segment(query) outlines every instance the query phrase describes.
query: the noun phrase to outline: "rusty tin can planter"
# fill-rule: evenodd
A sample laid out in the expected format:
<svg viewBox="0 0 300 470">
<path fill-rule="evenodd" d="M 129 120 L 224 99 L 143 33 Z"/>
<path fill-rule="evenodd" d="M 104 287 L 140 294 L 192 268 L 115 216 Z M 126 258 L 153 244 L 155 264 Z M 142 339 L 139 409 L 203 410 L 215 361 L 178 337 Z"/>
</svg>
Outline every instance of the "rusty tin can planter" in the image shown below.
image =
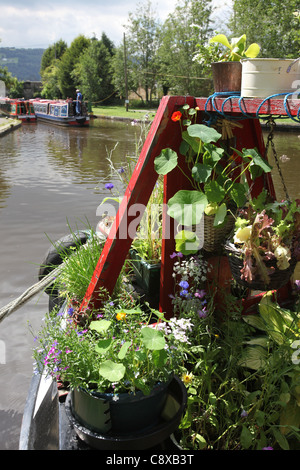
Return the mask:
<svg viewBox="0 0 300 470">
<path fill-rule="evenodd" d="M 233 61 L 232 62 L 214 62 L 211 64 L 213 77 L 214 91 L 217 92 L 236 92 L 240 93 L 241 89 L 242 71 L 242 63 Z"/>
</svg>

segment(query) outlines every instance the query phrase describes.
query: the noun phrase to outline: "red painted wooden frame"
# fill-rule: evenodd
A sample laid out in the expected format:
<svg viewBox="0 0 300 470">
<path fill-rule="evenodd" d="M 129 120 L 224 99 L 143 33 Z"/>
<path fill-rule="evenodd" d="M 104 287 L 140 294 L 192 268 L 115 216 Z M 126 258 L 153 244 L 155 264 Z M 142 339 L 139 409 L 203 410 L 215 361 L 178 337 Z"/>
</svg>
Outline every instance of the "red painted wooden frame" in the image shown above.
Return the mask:
<svg viewBox="0 0 300 470">
<path fill-rule="evenodd" d="M 215 107 L 221 111 L 225 98 L 218 98 L 214 100 L 214 108 L 208 98 L 200 98 L 176 96 L 164 96 L 161 102 L 147 137 L 108 238 L 98 262 L 81 306 L 82 311 L 89 306 L 100 307 L 101 301 L 99 294 L 100 289 L 105 288 L 111 295 L 132 243 L 132 237 L 128 235 L 128 229 L 136 222 L 137 214 L 133 211 L 136 204 L 140 204 L 141 216 L 148 202 L 158 177 L 154 167 L 154 159 L 160 154 L 161 150 L 168 147 L 178 151 L 181 140 L 181 134 L 179 125 L 170 119 L 173 112 L 186 103 L 193 107 L 198 106 L 202 120 L 205 116 L 204 111 L 215 112 Z M 241 128 L 237 127 L 233 130 L 235 138 L 235 148 L 239 150 L 243 148 L 257 148 L 262 156 L 266 152 L 259 120 L 256 115 L 257 110 L 263 100 L 243 99 L 243 111 L 252 117 L 247 119 L 241 113 L 237 98 L 231 98 L 225 101 L 223 110 L 228 115 L 240 116 Z M 173 265 L 170 261 L 170 256 L 175 249 L 174 234 L 174 227 L 165 211 L 163 217 L 163 231 L 160 288 L 160 310 L 165 312 L 169 317 L 172 313 L 172 306 L 169 294 L 173 293 L 174 288 L 172 275 Z M 164 178 L 164 200 L 165 204 L 179 189 L 189 189 L 187 179 L 183 177 L 182 172 L 176 168 Z M 261 108 L 261 113 L 271 115 L 287 115 L 282 100 L 269 100 Z M 264 185 L 275 195 L 273 184 L 270 175 L 266 181 L 261 179 L 254 189 L 254 193 Z M 292 116 L 296 116 L 300 105 L 300 100 L 289 100 L 289 112 Z"/>
</svg>

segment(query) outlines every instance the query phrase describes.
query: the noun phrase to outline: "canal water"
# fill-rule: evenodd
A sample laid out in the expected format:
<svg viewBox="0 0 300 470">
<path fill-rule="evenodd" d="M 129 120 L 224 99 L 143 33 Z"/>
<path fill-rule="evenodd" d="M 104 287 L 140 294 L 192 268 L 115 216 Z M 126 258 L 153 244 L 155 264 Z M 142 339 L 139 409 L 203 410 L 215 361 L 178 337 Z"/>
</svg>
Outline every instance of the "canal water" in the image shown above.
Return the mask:
<svg viewBox="0 0 300 470">
<path fill-rule="evenodd" d="M 127 155 L 134 155 L 141 127 L 125 123 L 94 119 L 89 129 L 72 129 L 51 127 L 44 124 L 26 125 L 0 139 L 0 309 L 11 302 L 37 281 L 38 268 L 52 242 L 69 233 L 70 229 L 86 228 L 88 224 L 94 228 L 99 220 L 96 211 L 103 198 L 110 195 L 104 184 L 111 181 L 122 192 L 118 176 L 111 177 L 107 156 L 111 151 L 114 164 L 119 169 L 124 163 Z M 32 374 L 31 350 L 35 345 L 27 324 L 37 331 L 48 308 L 48 295 L 41 293 L 2 321 L 0 325 L 0 450 L 18 449 L 19 436 L 23 412 Z M 276 133 L 275 143 L 283 175 L 291 197 L 299 197 L 300 154 L 300 127 L 297 131 Z M 273 176 L 278 197 L 285 197 L 278 172 L 274 166 Z"/>
</svg>

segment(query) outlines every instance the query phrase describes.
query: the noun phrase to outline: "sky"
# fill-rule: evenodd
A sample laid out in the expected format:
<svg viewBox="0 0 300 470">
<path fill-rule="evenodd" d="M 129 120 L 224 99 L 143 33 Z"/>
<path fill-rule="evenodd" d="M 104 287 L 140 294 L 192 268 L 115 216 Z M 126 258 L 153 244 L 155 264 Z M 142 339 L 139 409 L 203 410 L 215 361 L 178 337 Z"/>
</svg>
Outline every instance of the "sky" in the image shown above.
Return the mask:
<svg viewBox="0 0 300 470">
<path fill-rule="evenodd" d="M 123 41 L 124 25 L 128 22 L 129 12 L 135 13 L 138 5 L 145 1 L 126 0 L 20 0 L 0 0 L 0 47 L 33 48 L 46 48 L 62 38 L 69 45 L 78 35 L 82 34 L 89 38 L 95 36 L 100 39 L 103 32 L 118 46 Z M 158 18 L 163 21 L 167 18 L 168 14 L 174 11 L 176 4 L 176 0 L 152 0 L 151 4 L 155 10 Z M 225 1 L 221 0 L 214 0 L 218 3 L 224 5 Z"/>
</svg>

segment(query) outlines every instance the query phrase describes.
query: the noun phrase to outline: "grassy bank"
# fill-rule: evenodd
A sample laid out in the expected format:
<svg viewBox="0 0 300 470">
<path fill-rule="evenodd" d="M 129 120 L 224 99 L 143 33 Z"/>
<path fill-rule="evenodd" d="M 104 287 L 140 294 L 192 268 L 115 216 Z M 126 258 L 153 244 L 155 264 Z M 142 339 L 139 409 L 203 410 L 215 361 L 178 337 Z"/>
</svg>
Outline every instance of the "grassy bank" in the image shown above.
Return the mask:
<svg viewBox="0 0 300 470">
<path fill-rule="evenodd" d="M 97 106 L 93 107 L 93 112 L 95 116 L 101 116 L 118 117 L 125 118 L 142 120 L 146 118 L 146 120 L 153 120 L 155 115 L 156 111 L 155 109 L 148 110 L 144 109 L 129 109 L 127 112 L 125 106 Z"/>
<path fill-rule="evenodd" d="M 101 106 L 93 107 L 93 112 L 95 116 L 99 116 L 114 117 L 142 120 L 148 120 L 152 121 L 156 113 L 156 109 L 148 109 L 150 110 L 142 109 L 129 109 L 127 112 L 125 106 L 116 106 Z M 289 118 L 285 118 L 283 119 L 276 119 L 276 124 L 281 127 L 285 126 L 290 127 L 292 126 L 296 128 L 300 127 L 300 124 Z M 266 121 L 262 120 L 262 125 Z"/>
</svg>

